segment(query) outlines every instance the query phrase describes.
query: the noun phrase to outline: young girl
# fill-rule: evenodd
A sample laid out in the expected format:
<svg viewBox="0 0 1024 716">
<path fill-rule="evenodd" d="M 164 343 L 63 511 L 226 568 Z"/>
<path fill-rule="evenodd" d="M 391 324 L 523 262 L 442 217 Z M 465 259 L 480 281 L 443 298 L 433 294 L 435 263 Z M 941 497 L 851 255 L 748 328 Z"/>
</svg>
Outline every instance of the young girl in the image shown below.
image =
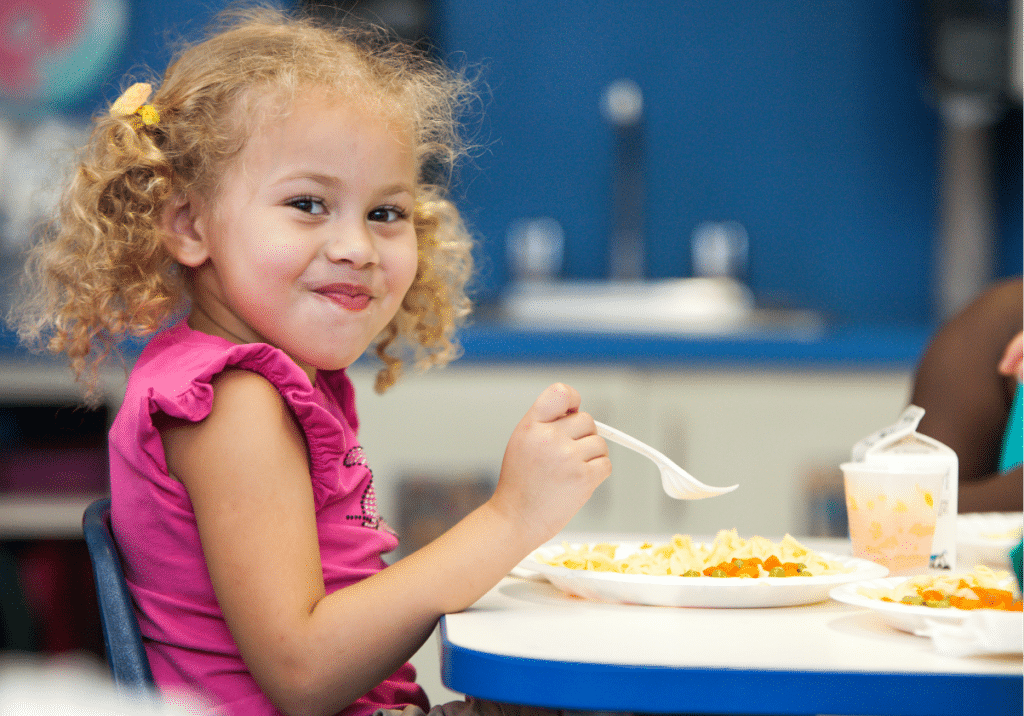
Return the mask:
<svg viewBox="0 0 1024 716">
<path fill-rule="evenodd" d="M 112 522 L 155 677 L 162 688 L 196 688 L 227 714 L 369 714 L 379 709 L 430 708 L 407 660 L 429 636 L 440 615 L 467 608 L 535 548 L 558 532 L 611 470 L 606 446 L 573 389 L 556 383 L 541 394 L 511 435 L 493 497 L 438 540 L 389 567 L 381 559 L 398 541 L 377 512 L 370 470 L 356 435 L 355 399 L 345 371 L 372 343 L 384 363 L 376 387 L 383 393 L 399 376 L 404 342 L 424 365 L 447 362 L 455 352 L 453 332 L 468 309 L 464 289 L 470 263 L 468 233 L 435 180 L 459 155 L 457 111 L 466 94 L 465 81 L 426 58 L 372 37 L 258 10 L 228 16 L 215 35 L 178 56 L 151 98 L 147 86 L 133 85 L 97 123 L 91 146 L 70 187 L 54 235 L 36 248 L 28 267 L 40 286 L 17 316 L 22 337 L 67 354 L 80 379 L 95 386 L 96 367 L 120 337 L 155 333 L 131 370 L 124 402 L 110 432 Z M 186 295 L 187 318 L 171 325 L 180 313 Z"/>
</svg>

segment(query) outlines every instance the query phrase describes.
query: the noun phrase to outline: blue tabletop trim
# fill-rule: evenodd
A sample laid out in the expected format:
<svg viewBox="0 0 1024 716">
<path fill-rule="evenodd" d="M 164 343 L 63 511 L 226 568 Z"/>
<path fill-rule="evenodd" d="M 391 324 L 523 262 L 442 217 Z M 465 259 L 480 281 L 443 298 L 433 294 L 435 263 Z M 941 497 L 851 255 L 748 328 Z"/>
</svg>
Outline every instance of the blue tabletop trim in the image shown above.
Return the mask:
<svg viewBox="0 0 1024 716">
<path fill-rule="evenodd" d="M 733 669 L 681 668 L 557 662 L 489 654 L 453 645 L 448 638 L 444 617 L 441 621 L 441 674 L 443 683 L 453 691 L 489 700 L 566 709 L 660 713 L 799 714 L 841 713 L 846 714 L 887 714 L 891 716 L 957 716 L 978 711 L 993 716 L 1018 716 L 1023 712 L 1021 675 L 814 672 L 775 670 L 751 672 Z"/>
</svg>

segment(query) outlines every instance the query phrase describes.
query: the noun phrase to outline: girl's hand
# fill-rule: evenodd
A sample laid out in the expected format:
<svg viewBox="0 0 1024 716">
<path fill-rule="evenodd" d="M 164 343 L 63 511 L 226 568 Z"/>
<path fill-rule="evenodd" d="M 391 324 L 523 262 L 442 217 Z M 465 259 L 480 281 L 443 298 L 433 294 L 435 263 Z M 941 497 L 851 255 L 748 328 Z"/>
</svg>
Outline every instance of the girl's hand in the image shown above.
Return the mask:
<svg viewBox="0 0 1024 716">
<path fill-rule="evenodd" d="M 1024 333 L 1018 332 L 1007 346 L 998 367 L 1000 374 L 1014 377 L 1019 382 L 1024 382 Z"/>
<path fill-rule="evenodd" d="M 505 453 L 498 485 L 491 502 L 494 507 L 520 524 L 520 529 L 538 545 L 554 536 L 584 504 L 596 488 L 612 471 L 606 443 L 598 434 L 591 415 L 579 411 L 581 401 L 579 393 L 571 387 L 558 383 L 548 387 L 538 398 L 514 430 Z"/>
</svg>

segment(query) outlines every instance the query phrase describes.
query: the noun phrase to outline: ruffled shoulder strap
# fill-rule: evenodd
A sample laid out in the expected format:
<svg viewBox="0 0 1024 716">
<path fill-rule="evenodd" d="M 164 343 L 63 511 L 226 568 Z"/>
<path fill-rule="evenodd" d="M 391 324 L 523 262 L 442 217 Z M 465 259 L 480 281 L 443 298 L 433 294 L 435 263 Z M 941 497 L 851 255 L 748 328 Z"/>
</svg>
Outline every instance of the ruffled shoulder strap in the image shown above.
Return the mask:
<svg viewBox="0 0 1024 716">
<path fill-rule="evenodd" d="M 148 386 L 149 414 L 160 412 L 172 417 L 197 422 L 205 418 L 212 408 L 213 396 L 212 379 L 226 369 L 248 370 L 263 376 L 275 386 L 290 407 L 305 435 L 308 446 L 316 509 L 320 507 L 328 496 L 338 490 L 353 490 L 358 479 L 350 474 L 352 485 L 342 484 L 347 472 L 339 469 L 342 458 L 355 444 L 355 425 L 348 425 L 347 412 L 333 407 L 331 399 L 311 384 L 305 372 L 281 350 L 264 343 L 238 344 L 193 330 L 182 323 L 153 339 L 140 358 L 136 368 L 145 371 Z M 340 370 L 342 383 L 352 387 Z M 335 378 L 329 385 L 333 388 L 339 378 Z"/>
</svg>

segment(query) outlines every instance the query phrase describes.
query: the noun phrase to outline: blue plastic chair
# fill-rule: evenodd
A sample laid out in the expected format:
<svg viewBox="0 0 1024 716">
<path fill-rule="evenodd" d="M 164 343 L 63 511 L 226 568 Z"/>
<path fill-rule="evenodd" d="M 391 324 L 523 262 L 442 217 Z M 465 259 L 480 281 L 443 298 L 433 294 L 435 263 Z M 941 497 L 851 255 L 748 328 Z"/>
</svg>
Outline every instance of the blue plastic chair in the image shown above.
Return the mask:
<svg viewBox="0 0 1024 716">
<path fill-rule="evenodd" d="M 154 681 L 133 607 L 132 599 L 125 580 L 117 547 L 113 539 L 110 526 L 110 498 L 100 498 L 88 506 L 83 516 L 83 530 L 92 564 L 97 593 L 107 661 L 115 684 L 120 688 L 128 690 L 153 690 Z"/>
</svg>

